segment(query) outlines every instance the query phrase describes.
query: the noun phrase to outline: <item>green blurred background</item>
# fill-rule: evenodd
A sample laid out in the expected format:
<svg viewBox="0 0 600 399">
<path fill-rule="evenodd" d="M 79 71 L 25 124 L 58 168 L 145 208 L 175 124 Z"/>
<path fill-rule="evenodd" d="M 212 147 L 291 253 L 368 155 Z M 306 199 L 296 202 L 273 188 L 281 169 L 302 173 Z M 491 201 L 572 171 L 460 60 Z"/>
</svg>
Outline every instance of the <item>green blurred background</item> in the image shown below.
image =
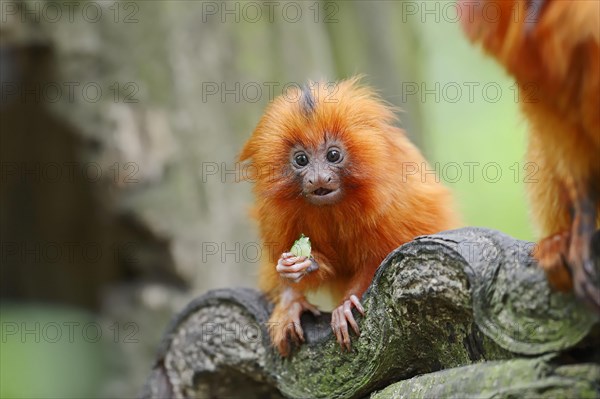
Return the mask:
<svg viewBox="0 0 600 399">
<path fill-rule="evenodd" d="M 224 172 L 233 169 L 236 155 L 253 129 L 270 98 L 269 87 L 278 95 L 286 84 L 301 84 L 309 79 L 339 80 L 359 73 L 392 104 L 403 109 L 400 122 L 456 196 L 466 225 L 487 226 L 528 241 L 535 239 L 527 214 L 525 191 L 528 170 L 523 162 L 525 125 L 518 112 L 513 83 L 501 69 L 462 37 L 453 1 L 306 1 L 264 2 L 170 1 L 72 2 L 2 1 L 0 33 L 2 96 L 0 125 L 2 161 L 1 226 L 2 237 L 0 391 L 1 397 L 135 397 L 148 374 L 159 339 L 171 316 L 193 297 L 209 289 L 230 286 L 255 286 L 258 261 L 245 250 L 255 248 L 258 234 L 246 214 L 252 201 L 249 185 Z"/>
</svg>

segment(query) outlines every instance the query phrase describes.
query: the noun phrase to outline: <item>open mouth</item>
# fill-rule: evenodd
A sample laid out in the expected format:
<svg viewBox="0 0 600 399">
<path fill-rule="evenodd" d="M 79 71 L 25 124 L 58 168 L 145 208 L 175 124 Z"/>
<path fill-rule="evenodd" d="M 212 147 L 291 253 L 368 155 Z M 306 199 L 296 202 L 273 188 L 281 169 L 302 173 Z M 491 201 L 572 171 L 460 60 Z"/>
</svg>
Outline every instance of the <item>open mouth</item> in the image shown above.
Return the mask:
<svg viewBox="0 0 600 399">
<path fill-rule="evenodd" d="M 320 187 L 313 191 L 307 196 L 307 200 L 311 203 L 315 205 L 331 205 L 336 203 L 340 200 L 341 196 L 341 189 L 337 188 L 329 189 L 331 188 Z"/>
<path fill-rule="evenodd" d="M 329 194 L 333 192 L 334 190 L 329 189 L 321 187 L 321 188 L 316 189 L 312 194 L 316 196 L 324 196 Z"/>
</svg>

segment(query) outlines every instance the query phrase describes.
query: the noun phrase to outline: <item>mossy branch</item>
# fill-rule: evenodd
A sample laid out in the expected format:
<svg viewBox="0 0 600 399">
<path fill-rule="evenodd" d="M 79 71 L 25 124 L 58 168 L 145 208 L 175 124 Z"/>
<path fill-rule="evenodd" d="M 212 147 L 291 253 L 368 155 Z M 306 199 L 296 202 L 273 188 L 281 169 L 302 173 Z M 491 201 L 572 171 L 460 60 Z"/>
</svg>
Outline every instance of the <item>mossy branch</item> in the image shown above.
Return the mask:
<svg viewBox="0 0 600 399">
<path fill-rule="evenodd" d="M 576 356 L 582 368 L 571 377 L 583 381 L 578 387 L 586 392 L 597 387 L 591 378 L 598 375 L 598 348 L 593 346 L 593 338 L 598 336 L 598 319 L 571 296 L 550 291 L 542 272 L 529 256 L 533 245 L 487 229 L 466 228 L 418 238 L 394 251 L 384 260 L 363 300 L 367 316 L 359 319 L 362 335 L 354 338 L 351 353 L 342 353 L 329 329 L 330 314 L 316 317 L 305 313 L 302 320 L 307 342 L 296 350 L 290 358 L 282 359 L 271 347 L 265 325 L 272 307 L 259 292 L 248 289 L 228 289 L 212 291 L 195 300 L 175 318 L 165 337 L 156 363 L 144 389 L 144 397 L 224 397 L 359 398 L 381 389 L 374 397 L 381 398 L 411 396 L 398 393 L 410 388 L 421 396 L 456 395 L 478 392 L 495 392 L 502 375 L 520 375 L 523 393 L 557 379 L 552 373 L 520 373 L 524 361 L 561 367 L 564 354 L 585 353 L 585 359 Z"/>
</svg>

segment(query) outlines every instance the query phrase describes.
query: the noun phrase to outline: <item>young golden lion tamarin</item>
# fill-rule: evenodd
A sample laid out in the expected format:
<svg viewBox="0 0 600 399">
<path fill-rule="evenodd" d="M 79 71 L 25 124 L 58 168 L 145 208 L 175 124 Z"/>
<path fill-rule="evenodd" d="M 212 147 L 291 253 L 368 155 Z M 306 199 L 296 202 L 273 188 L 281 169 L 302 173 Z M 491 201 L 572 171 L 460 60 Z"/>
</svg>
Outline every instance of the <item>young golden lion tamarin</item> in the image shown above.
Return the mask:
<svg viewBox="0 0 600 399">
<path fill-rule="evenodd" d="M 574 1 L 544 0 L 522 1 L 511 0 L 487 1 L 460 1 L 463 27 L 470 38 L 481 43 L 486 51 L 497 59 L 517 81 L 520 92 L 520 105 L 530 124 L 527 159 L 538 166 L 537 183 L 528 185 L 533 214 L 545 238 L 540 241 L 535 254 L 553 286 L 563 291 L 575 290 L 576 294 L 600 314 L 600 275 L 591 256 L 591 239 L 600 222 L 600 0 Z"/>
<path fill-rule="evenodd" d="M 348 325 L 359 335 L 359 329 L 352 312 L 353 307 L 365 314 L 359 299 L 370 284 L 377 268 L 389 252 L 418 235 L 434 233 L 458 226 L 450 192 L 430 176 L 427 180 L 417 173 L 404 173 L 427 165 L 418 149 L 408 140 L 403 131 L 392 124 L 397 120 L 394 113 L 372 90 L 359 84 L 358 77 L 335 84 L 312 83 L 302 89 L 294 88 L 271 103 L 241 153 L 240 160 L 247 161 L 253 174 L 256 203 L 254 214 L 258 221 L 261 239 L 268 247 L 270 258 L 261 263 L 259 285 L 276 304 L 268 325 L 272 341 L 283 357 L 290 353 L 290 340 L 297 345 L 305 339 L 299 318 L 304 311 L 320 313 L 305 297 L 304 292 L 326 285 L 340 302 L 332 314 L 331 327 L 342 349 L 351 349 Z M 294 242 L 302 233 L 311 238 L 313 258 L 297 257 L 288 252 Z"/>
</svg>

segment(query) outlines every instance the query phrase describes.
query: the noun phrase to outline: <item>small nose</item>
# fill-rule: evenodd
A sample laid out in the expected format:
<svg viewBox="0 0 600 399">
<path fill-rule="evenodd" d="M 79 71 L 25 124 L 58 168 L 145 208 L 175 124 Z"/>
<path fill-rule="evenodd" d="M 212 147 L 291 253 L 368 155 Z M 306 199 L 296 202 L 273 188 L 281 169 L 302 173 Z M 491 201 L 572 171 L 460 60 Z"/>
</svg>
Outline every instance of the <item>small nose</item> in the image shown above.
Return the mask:
<svg viewBox="0 0 600 399">
<path fill-rule="evenodd" d="M 311 170 L 307 175 L 305 181 L 312 186 L 318 186 L 329 185 L 334 181 L 334 177 L 332 173 L 328 171 L 318 170 Z"/>
</svg>

